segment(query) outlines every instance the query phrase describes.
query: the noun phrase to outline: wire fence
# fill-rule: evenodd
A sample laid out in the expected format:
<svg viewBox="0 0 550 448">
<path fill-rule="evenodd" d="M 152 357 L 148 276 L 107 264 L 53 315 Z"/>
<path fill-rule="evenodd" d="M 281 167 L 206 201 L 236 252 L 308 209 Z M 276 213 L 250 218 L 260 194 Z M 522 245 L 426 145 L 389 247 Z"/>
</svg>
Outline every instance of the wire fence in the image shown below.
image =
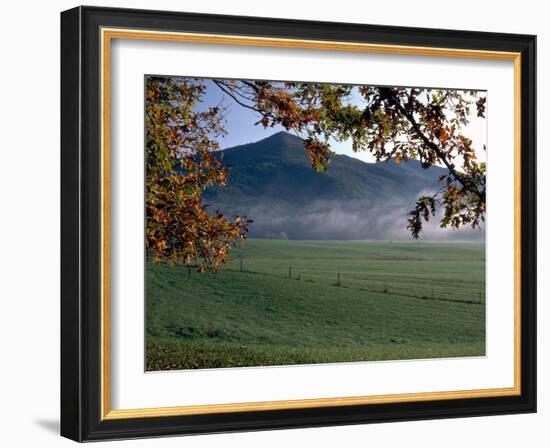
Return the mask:
<svg viewBox="0 0 550 448">
<path fill-rule="evenodd" d="M 450 281 L 446 279 L 432 279 L 410 276 L 392 277 L 382 277 L 380 273 L 371 275 L 357 271 L 317 270 L 281 263 L 264 265 L 256 260 L 231 259 L 224 268 L 225 271 L 238 272 L 304 282 L 360 291 L 427 300 L 432 300 L 473 304 L 485 304 L 485 288 L 483 282 L 472 282 L 468 284 L 461 280 Z"/>
</svg>

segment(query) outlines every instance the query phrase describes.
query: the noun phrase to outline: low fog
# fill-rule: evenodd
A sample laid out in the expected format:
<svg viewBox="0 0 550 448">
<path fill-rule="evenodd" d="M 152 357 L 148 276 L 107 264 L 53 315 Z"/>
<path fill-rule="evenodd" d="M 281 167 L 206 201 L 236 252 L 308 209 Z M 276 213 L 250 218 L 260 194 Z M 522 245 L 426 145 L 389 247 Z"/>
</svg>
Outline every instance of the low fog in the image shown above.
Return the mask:
<svg viewBox="0 0 550 448">
<path fill-rule="evenodd" d="M 355 201 L 351 201 L 343 207 L 341 203 L 331 201 L 317 202 L 303 208 L 290 210 L 287 204 L 278 204 L 270 201 L 264 205 L 245 207 L 240 210 L 228 210 L 227 215 L 242 214 L 253 220 L 249 227 L 249 238 L 278 238 L 281 233 L 289 239 L 326 240 L 413 240 L 407 227 L 408 213 L 414 203 L 409 208 L 402 206 L 385 208 Z M 440 227 L 441 213 L 424 224 L 419 241 L 482 241 L 485 237 L 484 230 L 466 227 L 456 230 Z"/>
</svg>

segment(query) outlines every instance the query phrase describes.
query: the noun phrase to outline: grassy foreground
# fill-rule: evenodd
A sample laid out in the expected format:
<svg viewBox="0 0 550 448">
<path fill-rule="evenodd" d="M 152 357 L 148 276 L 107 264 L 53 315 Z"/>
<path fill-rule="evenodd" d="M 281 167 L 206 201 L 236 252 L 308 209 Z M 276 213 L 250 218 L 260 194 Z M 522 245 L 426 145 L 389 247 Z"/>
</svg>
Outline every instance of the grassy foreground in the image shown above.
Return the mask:
<svg viewBox="0 0 550 448">
<path fill-rule="evenodd" d="M 480 244 L 451 243 L 342 242 L 261 240 L 249 240 L 232 252 L 232 259 L 220 273 L 190 274 L 182 267 L 173 268 L 147 263 L 146 329 L 146 362 L 148 370 L 185 369 L 276 365 L 485 355 L 484 246 Z"/>
</svg>

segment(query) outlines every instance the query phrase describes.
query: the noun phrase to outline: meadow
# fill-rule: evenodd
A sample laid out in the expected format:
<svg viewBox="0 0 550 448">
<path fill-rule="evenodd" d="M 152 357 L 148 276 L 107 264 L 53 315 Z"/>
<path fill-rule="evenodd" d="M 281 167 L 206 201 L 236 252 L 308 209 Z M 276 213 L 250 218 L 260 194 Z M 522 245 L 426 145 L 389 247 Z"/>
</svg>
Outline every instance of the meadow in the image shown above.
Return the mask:
<svg viewBox="0 0 550 448">
<path fill-rule="evenodd" d="M 480 356 L 485 355 L 485 245 L 477 243 L 436 243 L 373 241 L 304 241 L 251 239 L 241 243 L 231 251 L 231 258 L 219 273 L 196 273 L 181 266 L 171 267 L 148 262 L 146 274 L 146 370 L 213 368 L 449 357 Z"/>
</svg>

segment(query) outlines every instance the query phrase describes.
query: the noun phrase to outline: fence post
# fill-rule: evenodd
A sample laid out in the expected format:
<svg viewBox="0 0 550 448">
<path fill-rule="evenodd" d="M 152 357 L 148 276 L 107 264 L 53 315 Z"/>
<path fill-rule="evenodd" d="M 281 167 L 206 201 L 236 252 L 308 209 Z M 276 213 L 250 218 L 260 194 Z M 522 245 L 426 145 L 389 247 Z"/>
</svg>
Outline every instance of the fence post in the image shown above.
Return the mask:
<svg viewBox="0 0 550 448">
<path fill-rule="evenodd" d="M 338 271 L 337 276 L 337 286 L 341 286 L 340 278 L 340 274 Z"/>
<path fill-rule="evenodd" d="M 243 260 L 241 257 L 240 262 L 240 271 L 242 274 L 243 270 Z"/>
<path fill-rule="evenodd" d="M 289 265 L 288 276 L 289 279 L 291 279 L 292 274 L 292 270 L 291 265 Z"/>
</svg>

